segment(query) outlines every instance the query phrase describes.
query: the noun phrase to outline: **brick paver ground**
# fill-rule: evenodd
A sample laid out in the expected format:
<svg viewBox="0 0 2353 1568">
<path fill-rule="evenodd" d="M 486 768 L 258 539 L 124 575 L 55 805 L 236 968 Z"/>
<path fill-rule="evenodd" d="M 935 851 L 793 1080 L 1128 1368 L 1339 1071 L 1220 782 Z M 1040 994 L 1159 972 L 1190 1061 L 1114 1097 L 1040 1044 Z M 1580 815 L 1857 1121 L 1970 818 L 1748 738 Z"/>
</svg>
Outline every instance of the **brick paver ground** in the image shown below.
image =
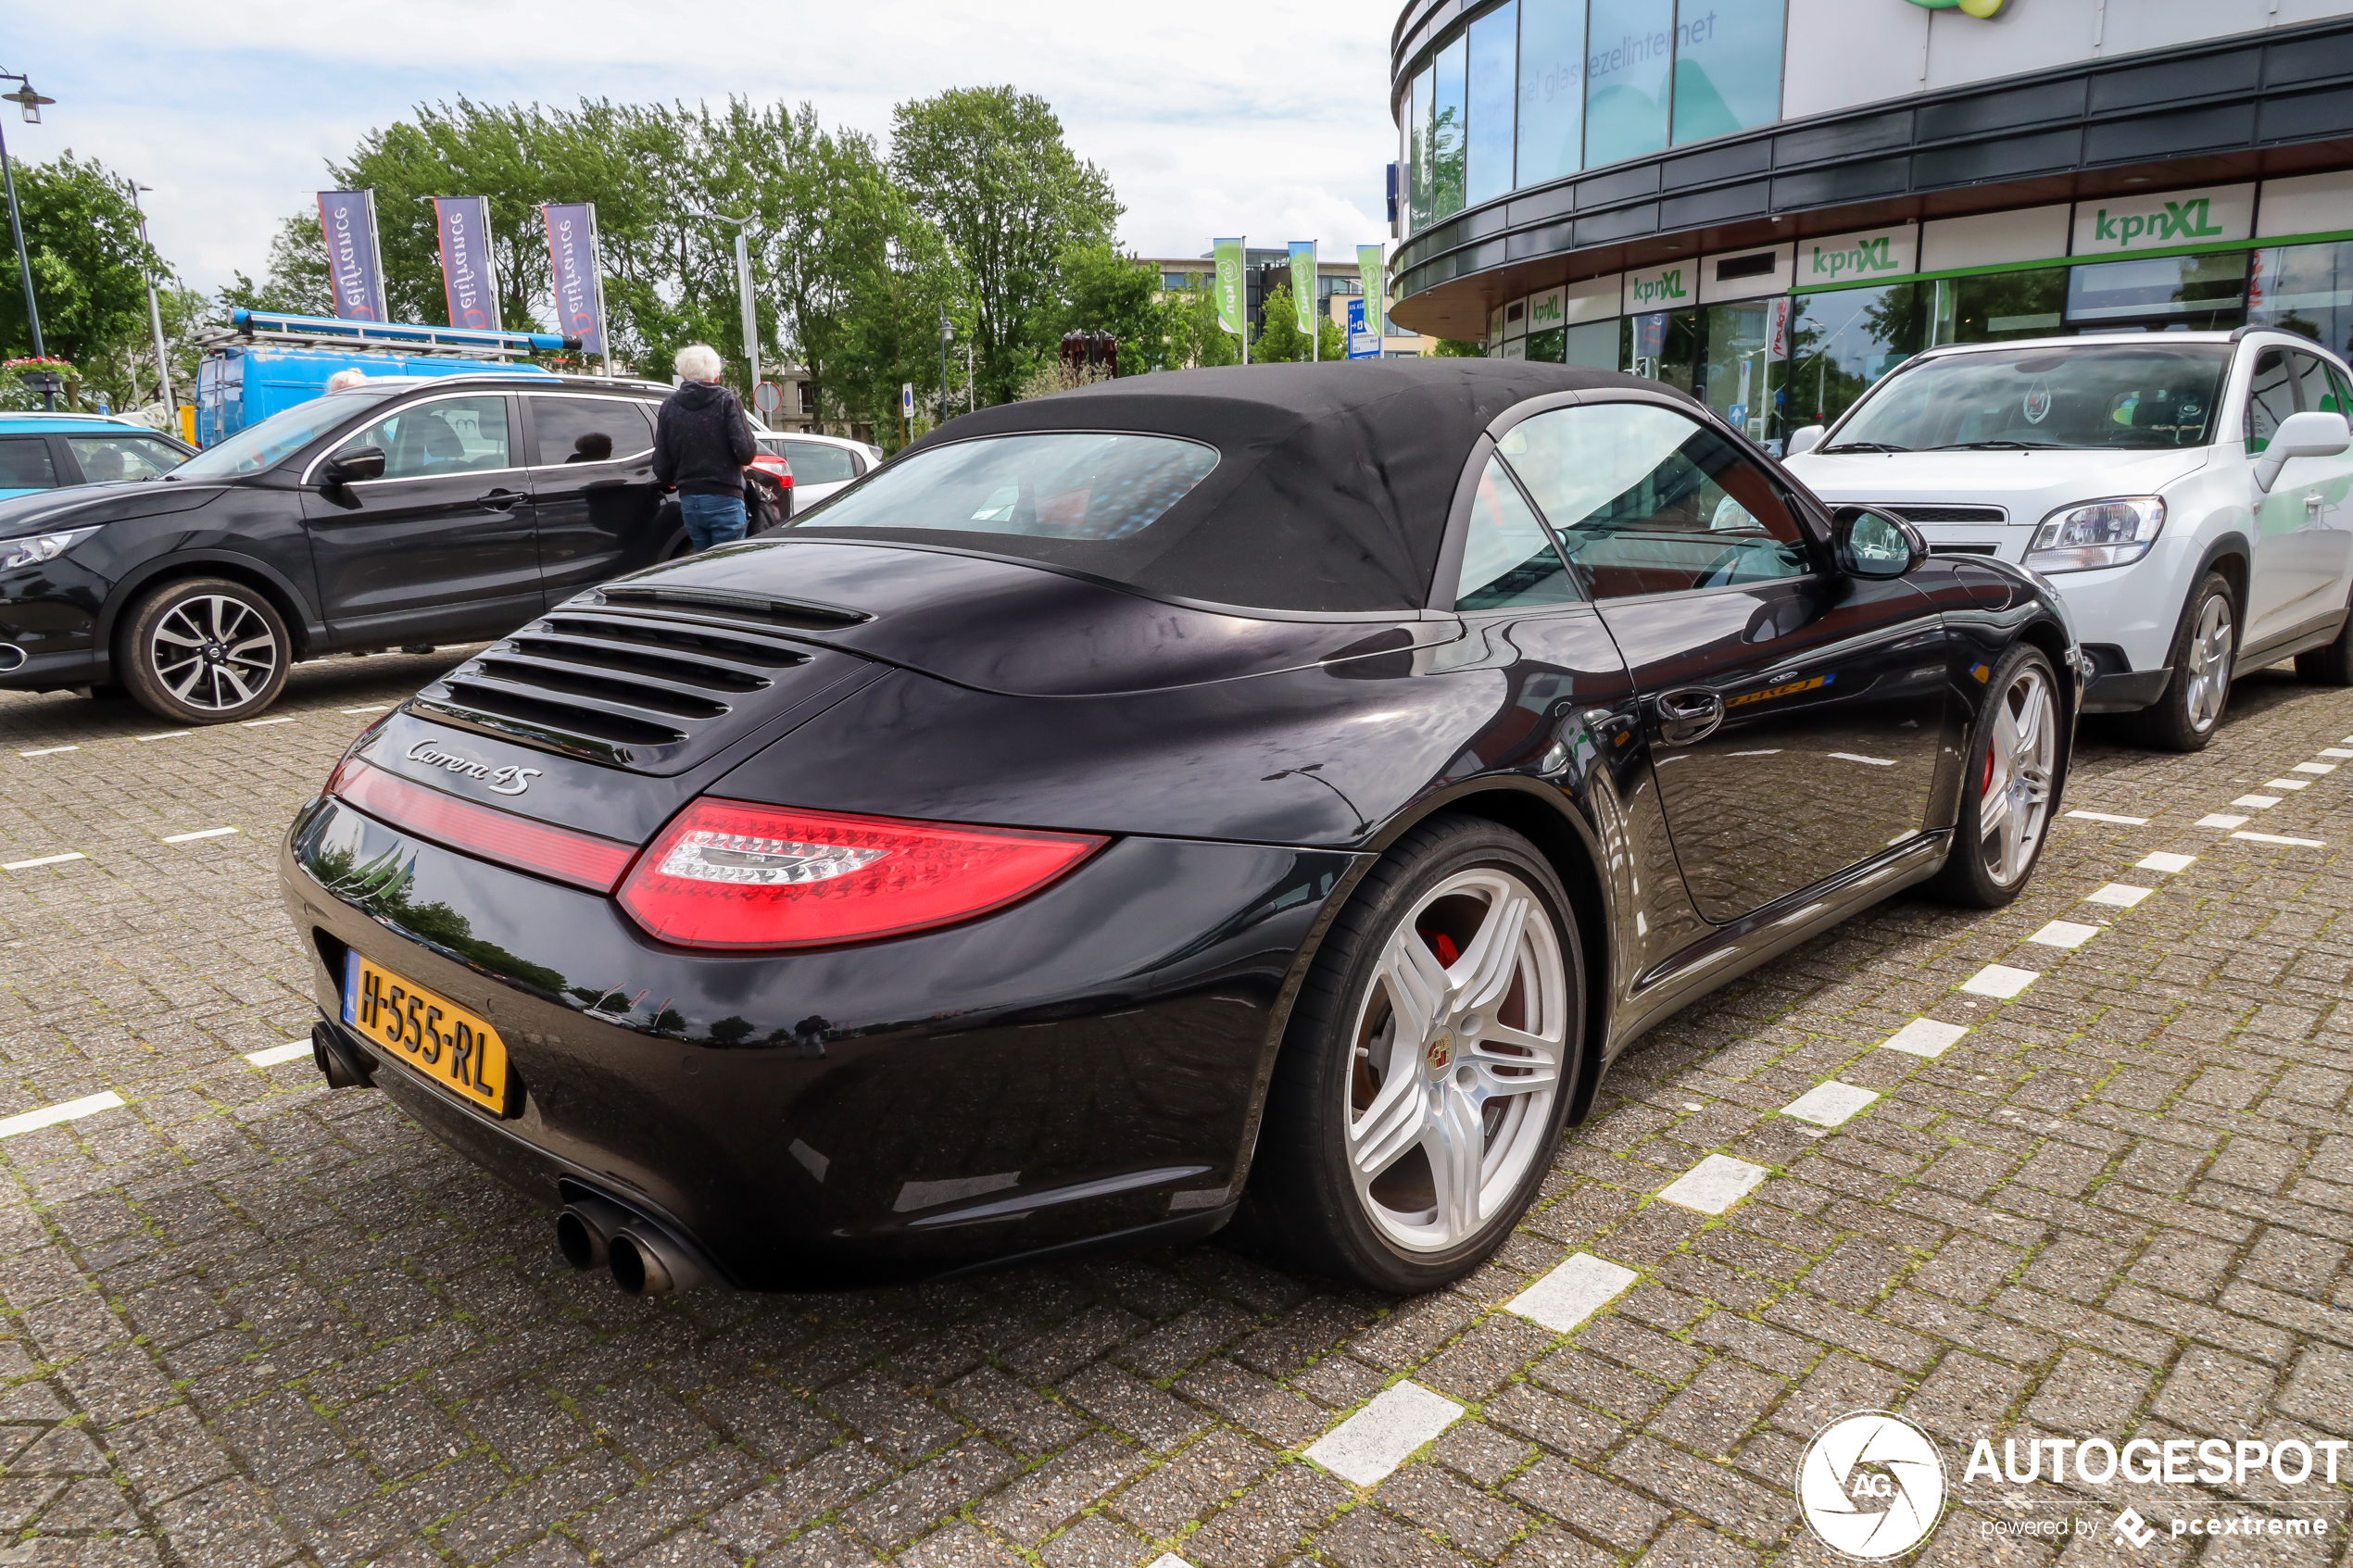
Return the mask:
<svg viewBox="0 0 2353 1568">
<path fill-rule="evenodd" d="M 1941 1439 L 1957 1502 L 1921 1554 L 1933 1563 L 2287 1563 L 2334 1561 L 2349 1521 L 2345 1484 L 2050 1487 L 1960 1474 L 1975 1438 L 2312 1439 L 2353 1436 L 2353 1015 L 2344 1005 L 2353 953 L 2353 771 L 2294 773 L 2353 730 L 2353 693 L 2309 690 L 2272 671 L 2246 683 L 2221 741 L 2196 758 L 2143 755 L 2090 733 L 2068 804 L 2148 822 L 2063 822 L 2029 896 L 1992 916 L 1898 900 L 1755 973 L 1631 1050 L 1500 1260 L 1453 1290 L 1399 1303 L 1289 1276 L 1215 1247 L 894 1291 L 636 1302 L 560 1266 L 543 1214 L 484 1185 L 371 1092 L 326 1093 L 306 1061 L 259 1071 L 241 1058 L 308 1029 L 306 965 L 273 889 L 275 835 L 371 708 L 411 691 L 444 658 L 340 660 L 298 671 L 278 722 L 169 736 L 135 709 L 69 697 L 0 697 L 0 860 L 86 857 L 0 874 L 0 1117 L 111 1089 L 128 1105 L 0 1143 L 0 1563 L 786 1563 L 815 1568 L 1133 1568 L 1172 1552 L 1199 1568 L 1272 1568 L 1303 1557 L 1345 1568 L 1721 1568 L 1834 1561 L 1798 1520 L 1793 1468 L 1822 1423 L 1857 1408 L 1895 1409 Z M 1403 1378 L 1459 1402 L 1466 1413 L 1390 1474 L 1360 1487 L 1302 1456 L 1322 1434 Z M 1566 1336 L 1504 1308 L 1532 1280 L 1580 1251 L 1638 1271 L 1638 1281 Z M 1765 1167 L 1764 1184 L 1718 1218 L 1655 1197 L 1711 1153 Z M 1880 1097 L 1827 1132 L 1780 1110 L 1832 1078 Z M 2329 1537 L 2172 1537 L 2189 1518 L 2324 1521 Z M 1879 1046 L 1921 1015 L 1969 1028 L 1940 1059 Z M 1989 962 L 2040 974 L 2015 1000 L 1957 988 Z M 2220 809 L 2319 847 L 2237 839 L 2195 820 Z M 2109 1521 L 2129 1501 L 2159 1530 L 2145 1549 L 2123 1545 Z M 2224 805 L 2274 778 L 2311 778 L 2268 810 Z M 2099 928 L 2072 951 L 2027 940 L 2053 919 Z M 2082 901 L 2110 882 L 2154 889 L 2133 908 Z M 2081 1519 L 2082 1536 L 1993 1534 L 1994 1527 Z M 2197 856 L 2178 873 L 2129 869 L 2152 850 Z"/>
</svg>

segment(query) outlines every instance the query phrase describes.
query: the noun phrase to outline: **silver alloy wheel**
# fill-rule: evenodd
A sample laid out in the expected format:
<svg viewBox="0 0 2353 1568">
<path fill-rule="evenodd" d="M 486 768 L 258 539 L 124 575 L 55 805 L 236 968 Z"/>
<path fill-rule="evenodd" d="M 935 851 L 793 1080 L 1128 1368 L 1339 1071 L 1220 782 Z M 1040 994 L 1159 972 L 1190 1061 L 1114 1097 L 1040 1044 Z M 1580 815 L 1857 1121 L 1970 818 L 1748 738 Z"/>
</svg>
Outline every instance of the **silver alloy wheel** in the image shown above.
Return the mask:
<svg viewBox="0 0 2353 1568">
<path fill-rule="evenodd" d="M 2227 696 L 2233 650 L 2233 627 L 2231 603 L 2227 596 L 2218 593 L 2208 598 L 2203 607 L 2187 654 L 2183 697 L 2186 720 L 2193 730 L 2202 734 L 2217 723 Z"/>
<path fill-rule="evenodd" d="M 1451 876 L 1421 898 L 1386 941 L 1355 1018 L 1353 1063 L 1346 1091 L 1347 1156 L 1356 1194 L 1375 1226 L 1393 1244 L 1415 1252 L 1441 1252 L 1470 1238 L 1505 1205 L 1544 1148 L 1568 1036 L 1568 985 L 1558 930 L 1532 888 L 1507 871 L 1482 867 Z"/>
<path fill-rule="evenodd" d="M 267 621 L 250 606 L 226 595 L 201 595 L 176 603 L 158 621 L 150 640 L 149 665 L 159 683 L 175 699 L 192 709 L 223 712 L 245 706 L 270 689 L 282 653 Z"/>
<path fill-rule="evenodd" d="M 2010 887 L 2027 873 L 2047 824 L 2057 752 L 2056 698 L 2044 671 L 2032 663 L 2021 669 L 1996 700 L 1992 738 L 1986 759 L 1979 819 L 1979 852 L 1988 875 L 1997 886 Z"/>
</svg>

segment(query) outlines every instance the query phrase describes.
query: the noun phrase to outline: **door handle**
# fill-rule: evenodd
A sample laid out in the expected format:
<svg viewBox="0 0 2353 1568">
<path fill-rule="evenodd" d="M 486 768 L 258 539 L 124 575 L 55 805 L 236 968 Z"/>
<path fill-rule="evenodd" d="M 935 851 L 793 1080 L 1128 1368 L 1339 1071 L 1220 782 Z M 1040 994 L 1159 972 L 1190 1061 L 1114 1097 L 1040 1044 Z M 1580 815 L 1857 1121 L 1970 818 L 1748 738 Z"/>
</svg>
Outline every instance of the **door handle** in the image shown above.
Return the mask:
<svg viewBox="0 0 2353 1568">
<path fill-rule="evenodd" d="M 496 488 L 477 498 L 477 505 L 487 509 L 504 512 L 528 498 L 524 493 L 514 492 L 500 488 Z"/>
<path fill-rule="evenodd" d="M 1662 742 L 1668 745 L 1690 745 L 1705 738 L 1719 725 L 1726 712 L 1722 697 L 1714 691 L 1702 688 L 1685 688 L 1660 694 L 1655 700 Z"/>
</svg>

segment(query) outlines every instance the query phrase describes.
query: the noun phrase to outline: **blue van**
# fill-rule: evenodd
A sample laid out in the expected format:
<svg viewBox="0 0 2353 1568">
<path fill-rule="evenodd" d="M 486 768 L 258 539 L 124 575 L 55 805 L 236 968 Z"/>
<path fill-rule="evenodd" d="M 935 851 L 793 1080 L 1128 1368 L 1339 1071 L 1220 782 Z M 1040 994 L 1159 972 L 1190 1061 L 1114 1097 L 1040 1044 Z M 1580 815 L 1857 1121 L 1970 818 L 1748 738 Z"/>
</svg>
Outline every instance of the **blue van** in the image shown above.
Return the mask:
<svg viewBox="0 0 2353 1568">
<path fill-rule="evenodd" d="M 158 478 L 195 454 L 193 448 L 134 420 L 100 415 L 30 411 L 0 413 L 0 499 L 71 485 Z"/>
</svg>

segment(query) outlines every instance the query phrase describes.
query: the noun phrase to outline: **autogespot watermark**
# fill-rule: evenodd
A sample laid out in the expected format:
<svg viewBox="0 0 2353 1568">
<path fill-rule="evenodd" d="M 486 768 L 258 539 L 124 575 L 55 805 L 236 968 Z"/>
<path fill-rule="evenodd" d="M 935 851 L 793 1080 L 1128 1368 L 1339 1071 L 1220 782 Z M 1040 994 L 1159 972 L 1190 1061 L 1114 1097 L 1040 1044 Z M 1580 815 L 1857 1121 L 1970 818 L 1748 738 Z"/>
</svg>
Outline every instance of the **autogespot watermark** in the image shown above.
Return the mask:
<svg viewBox="0 0 2353 1568">
<path fill-rule="evenodd" d="M 1874 1562 L 1909 1553 L 1937 1529 L 1948 1501 L 1967 1504 L 1982 1515 L 1976 1526 L 1982 1536 L 2048 1540 L 2095 1533 L 2136 1552 L 2162 1537 L 2327 1537 L 2340 1508 L 2333 1499 L 2322 1513 L 2297 1513 L 2298 1498 L 2265 1498 L 2259 1512 L 2226 1499 L 2156 1495 L 2133 1499 L 2111 1515 L 2116 1487 L 2336 1486 L 2341 1467 L 2353 1477 L 2353 1441 L 2339 1439 L 2129 1439 L 2041 1437 L 1974 1440 L 1958 1486 L 1948 1487 L 1945 1461 L 1937 1443 L 1909 1421 L 1884 1411 L 1858 1411 L 1820 1427 L 1802 1455 L 1793 1484 L 1807 1528 L 1827 1547 L 1849 1559 Z M 2108 1496 L 1967 1495 L 1979 1483 L 2013 1486 L 2100 1487 Z M 2065 1509 L 2052 1516 L 2007 1517 L 2015 1509 Z"/>
</svg>

